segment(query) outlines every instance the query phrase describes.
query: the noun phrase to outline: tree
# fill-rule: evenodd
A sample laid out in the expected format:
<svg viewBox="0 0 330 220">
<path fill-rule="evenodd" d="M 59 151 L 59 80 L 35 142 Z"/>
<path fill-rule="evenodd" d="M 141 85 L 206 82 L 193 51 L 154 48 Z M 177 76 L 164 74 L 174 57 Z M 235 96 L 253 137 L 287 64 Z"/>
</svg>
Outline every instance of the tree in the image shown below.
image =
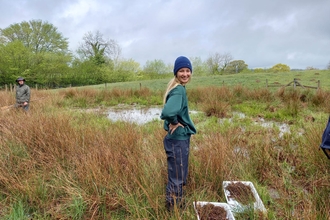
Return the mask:
<svg viewBox="0 0 330 220">
<path fill-rule="evenodd" d="M 193 57 L 195 58 L 190 58 L 193 68 L 193 75 L 205 75 L 207 71 L 207 65 L 205 61 L 204 63 L 200 57 Z"/>
<path fill-rule="evenodd" d="M 39 83 L 47 85 L 58 85 L 61 83 L 63 76 L 69 69 L 68 63 L 70 63 L 72 58 L 68 48 L 68 40 L 62 36 L 52 24 L 38 20 L 33 20 L 28 22 L 24 21 L 20 23 L 13 24 L 4 29 L 0 29 L 0 41 L 1 49 L 0 68 L 3 79 L 1 83 L 8 83 L 8 81 L 21 75 L 31 82 Z"/>
<path fill-rule="evenodd" d="M 34 80 L 36 83 L 45 85 L 52 88 L 60 86 L 63 82 L 63 78 L 65 78 L 65 75 L 70 71 L 70 67 L 66 64 L 71 62 L 72 58 L 70 55 L 66 55 L 58 53 L 54 53 L 48 52 L 50 53 L 38 54 L 32 56 L 35 61 L 39 63 L 38 65 L 35 65 L 30 68 L 30 80 Z"/>
<path fill-rule="evenodd" d="M 136 77 L 141 77 L 140 75 L 141 71 L 140 64 L 132 59 L 122 59 L 118 61 L 116 67 L 115 65 L 114 71 L 110 72 L 109 73 L 108 78 L 109 76 L 109 82 L 121 82 L 128 81 L 138 78 Z"/>
<path fill-rule="evenodd" d="M 34 53 L 48 52 L 59 53 L 68 53 L 68 43 L 67 38 L 64 38 L 61 33 L 58 32 L 56 27 L 46 22 L 42 22 L 41 20 L 33 20 L 28 22 L 24 21 L 20 23 L 13 24 L 6 28 L 0 30 L 2 40 L 6 43 L 17 41 L 22 42 L 25 47 L 30 49 Z"/>
<path fill-rule="evenodd" d="M 121 49 L 120 47 L 115 40 L 109 39 L 107 40 L 103 39 L 103 35 L 98 31 L 94 34 L 91 32 L 86 33 L 83 38 L 83 42 L 80 45 L 77 51 L 77 52 L 81 57 L 83 59 L 88 59 L 92 60 L 98 65 L 105 63 L 108 61 L 116 62 L 118 59 L 121 53 Z"/>
<path fill-rule="evenodd" d="M 271 69 L 270 67 L 270 72 L 275 72 L 273 73 L 282 72 L 288 72 L 290 71 L 290 67 L 288 65 L 279 63 L 279 64 L 274 65 Z"/>
<path fill-rule="evenodd" d="M 327 66 L 327 69 L 330 70 L 330 60 Z"/>
<path fill-rule="evenodd" d="M 156 60 L 150 61 L 148 60 L 144 66 L 143 71 L 147 74 L 164 74 L 170 72 L 170 71 L 164 62 L 165 61 L 154 59 Z"/>
<path fill-rule="evenodd" d="M 78 59 L 76 58 L 72 64 L 72 70 L 71 75 L 75 85 L 90 85 L 103 83 L 107 82 L 107 80 L 104 75 L 105 69 L 106 68 L 102 68 L 102 66 L 97 65 L 91 60 L 84 60 Z"/>
<path fill-rule="evenodd" d="M 216 54 L 210 56 L 206 61 L 209 69 L 209 72 L 212 74 L 218 74 L 222 73 L 225 69 L 226 67 L 233 58 L 230 53 L 221 54 L 217 53 L 214 53 Z"/>
<path fill-rule="evenodd" d="M 14 83 L 16 78 L 21 75 L 21 73 L 30 68 L 30 59 L 32 55 L 32 53 L 19 41 L 15 41 L 7 44 L 6 45 L 0 44 L 0 84 L 5 84 Z"/>
<path fill-rule="evenodd" d="M 243 60 L 235 60 L 233 61 L 232 61 L 226 66 L 225 71 L 227 73 L 237 73 L 241 72 L 249 67 L 248 66 Z"/>
<path fill-rule="evenodd" d="M 115 40 L 110 39 L 106 40 L 104 39 L 102 34 L 98 30 L 96 33 L 88 32 L 83 36 L 83 42 L 78 46 L 77 52 L 79 56 L 74 63 L 73 74 L 75 78 L 81 80 L 82 78 L 84 82 L 79 83 L 97 84 L 109 82 L 115 82 L 121 79 L 114 77 L 115 71 L 115 67 L 118 66 L 118 62 L 121 51 L 121 49 Z M 78 75 L 84 75 L 82 77 Z"/>
<path fill-rule="evenodd" d="M 132 59 L 121 59 L 123 60 L 119 60 L 118 64 L 115 69 L 120 71 L 134 73 L 132 74 L 137 74 L 141 71 L 140 64 Z"/>
</svg>

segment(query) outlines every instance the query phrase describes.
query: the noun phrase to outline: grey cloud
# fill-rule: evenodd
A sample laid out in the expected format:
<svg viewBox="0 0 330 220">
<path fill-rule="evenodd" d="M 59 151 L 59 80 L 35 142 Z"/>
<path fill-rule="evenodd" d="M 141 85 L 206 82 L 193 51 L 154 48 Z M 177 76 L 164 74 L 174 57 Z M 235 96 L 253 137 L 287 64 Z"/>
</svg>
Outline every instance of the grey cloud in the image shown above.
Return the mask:
<svg viewBox="0 0 330 220">
<path fill-rule="evenodd" d="M 139 0 L 134 1 L 84 0 L 67 1 L 63 0 L 51 1 L 32 0 L 28 1 L 20 0 L 6 1 L 2 0 L 0 12 L 2 16 L 0 23 L 0 28 L 5 28 L 11 24 L 29 20 L 38 19 L 52 23 L 70 42 L 70 47 L 74 52 L 85 33 L 98 30 L 106 37 L 116 40 L 122 46 L 123 58 L 132 58 L 143 65 L 147 60 L 161 59 L 168 63 L 172 63 L 176 56 L 181 55 L 192 57 L 201 57 L 204 61 L 210 54 L 230 52 L 234 58 L 243 60 L 251 67 L 269 67 L 278 63 L 284 63 L 293 68 L 302 68 L 312 66 L 323 69 L 330 60 L 330 20 L 328 14 L 330 2 L 326 0 L 288 0 L 271 1 L 253 0 L 248 1 L 242 0 L 227 1 L 223 0 L 206 0 L 202 1 L 194 0 L 159 0 L 155 1 Z"/>
</svg>

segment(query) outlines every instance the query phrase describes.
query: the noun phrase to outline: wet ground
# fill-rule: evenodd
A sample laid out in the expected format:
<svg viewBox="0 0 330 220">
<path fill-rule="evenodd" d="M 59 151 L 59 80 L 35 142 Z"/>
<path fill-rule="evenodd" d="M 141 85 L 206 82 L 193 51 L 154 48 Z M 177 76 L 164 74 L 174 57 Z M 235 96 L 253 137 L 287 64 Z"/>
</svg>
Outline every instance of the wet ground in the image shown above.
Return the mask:
<svg viewBox="0 0 330 220">
<path fill-rule="evenodd" d="M 160 120 L 161 109 L 153 107 L 154 108 L 145 108 L 141 109 L 137 108 L 127 109 L 112 109 L 108 111 L 107 116 L 110 120 L 114 121 L 123 120 L 121 121 L 131 122 L 139 124 L 144 124 L 151 121 L 156 120 Z"/>
<path fill-rule="evenodd" d="M 150 122 L 154 120 L 161 120 L 160 117 L 162 108 L 158 106 L 146 108 L 147 107 L 129 106 L 120 105 L 113 108 L 108 109 L 106 112 L 107 118 L 113 121 L 124 121 L 129 122 L 136 123 L 140 125 Z M 290 127 L 288 124 L 269 121 L 264 121 L 266 120 L 262 118 L 258 118 L 254 120 L 254 124 L 258 124 L 263 127 L 270 128 L 277 127 L 280 131 L 279 137 L 282 138 L 285 133 L 290 133 Z M 232 118 L 227 118 L 219 119 L 218 123 L 222 124 L 227 120 L 231 122 L 236 119 L 241 119 L 246 117 L 244 113 L 235 112 Z M 191 114 L 199 113 L 196 111 L 190 111 Z"/>
<path fill-rule="evenodd" d="M 162 109 L 162 108 L 157 106 L 155 107 L 148 107 L 150 108 L 143 107 L 139 107 L 135 106 L 131 107 L 123 106 L 117 106 L 119 107 L 112 108 L 108 110 L 106 114 L 109 119 L 113 121 L 124 121 L 129 122 L 136 123 L 140 125 L 150 122 L 154 120 L 161 120 L 160 117 Z M 191 115 L 197 113 L 197 111 L 190 111 Z"/>
</svg>

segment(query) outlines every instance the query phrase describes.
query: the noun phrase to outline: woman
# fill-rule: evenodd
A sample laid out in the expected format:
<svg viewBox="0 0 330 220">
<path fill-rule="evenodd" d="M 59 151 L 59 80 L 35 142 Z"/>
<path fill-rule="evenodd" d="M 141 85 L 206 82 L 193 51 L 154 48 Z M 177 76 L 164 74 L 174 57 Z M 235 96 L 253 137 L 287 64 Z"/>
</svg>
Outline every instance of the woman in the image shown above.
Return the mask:
<svg viewBox="0 0 330 220">
<path fill-rule="evenodd" d="M 175 60 L 174 69 L 174 77 L 168 84 L 164 97 L 164 106 L 160 117 L 164 122 L 164 128 L 167 132 L 163 142 L 165 151 L 167 156 L 168 174 L 168 182 L 166 188 L 166 208 L 170 211 L 173 209 L 174 205 L 181 205 L 183 191 L 182 190 L 184 184 L 185 186 L 188 173 L 188 163 L 190 140 L 191 135 L 196 134 L 196 129 L 189 116 L 188 103 L 185 86 L 191 80 L 192 70 L 192 65 L 188 58 L 181 56 Z"/>
</svg>

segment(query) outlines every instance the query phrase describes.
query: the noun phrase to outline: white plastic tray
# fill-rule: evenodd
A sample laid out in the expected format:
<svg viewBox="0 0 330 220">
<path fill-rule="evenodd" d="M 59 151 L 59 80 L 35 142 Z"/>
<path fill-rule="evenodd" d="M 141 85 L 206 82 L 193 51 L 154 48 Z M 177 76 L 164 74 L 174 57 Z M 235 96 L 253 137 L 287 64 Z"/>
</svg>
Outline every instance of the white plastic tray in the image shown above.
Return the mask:
<svg viewBox="0 0 330 220">
<path fill-rule="evenodd" d="M 252 182 L 248 181 L 223 181 L 223 188 L 228 205 L 229 205 L 232 212 L 242 212 L 248 208 L 251 208 L 252 205 L 251 203 L 251 206 L 245 205 L 242 204 L 235 200 L 234 198 L 230 197 L 230 192 L 225 188 L 231 183 L 235 183 L 240 182 L 250 187 L 252 192 L 255 199 L 255 201 L 253 204 L 253 206 L 254 210 L 264 212 L 262 213 L 266 213 L 267 211 L 254 186 Z"/>
<path fill-rule="evenodd" d="M 229 206 L 227 203 L 212 202 L 200 201 L 195 201 L 197 202 L 193 202 L 194 207 L 197 217 L 198 220 L 200 220 L 199 214 L 198 213 L 197 208 L 196 206 L 198 205 L 203 206 L 207 204 L 211 204 L 215 206 L 219 206 L 224 208 L 227 212 L 227 219 L 230 220 L 235 220 L 234 215 L 233 215 Z"/>
</svg>

